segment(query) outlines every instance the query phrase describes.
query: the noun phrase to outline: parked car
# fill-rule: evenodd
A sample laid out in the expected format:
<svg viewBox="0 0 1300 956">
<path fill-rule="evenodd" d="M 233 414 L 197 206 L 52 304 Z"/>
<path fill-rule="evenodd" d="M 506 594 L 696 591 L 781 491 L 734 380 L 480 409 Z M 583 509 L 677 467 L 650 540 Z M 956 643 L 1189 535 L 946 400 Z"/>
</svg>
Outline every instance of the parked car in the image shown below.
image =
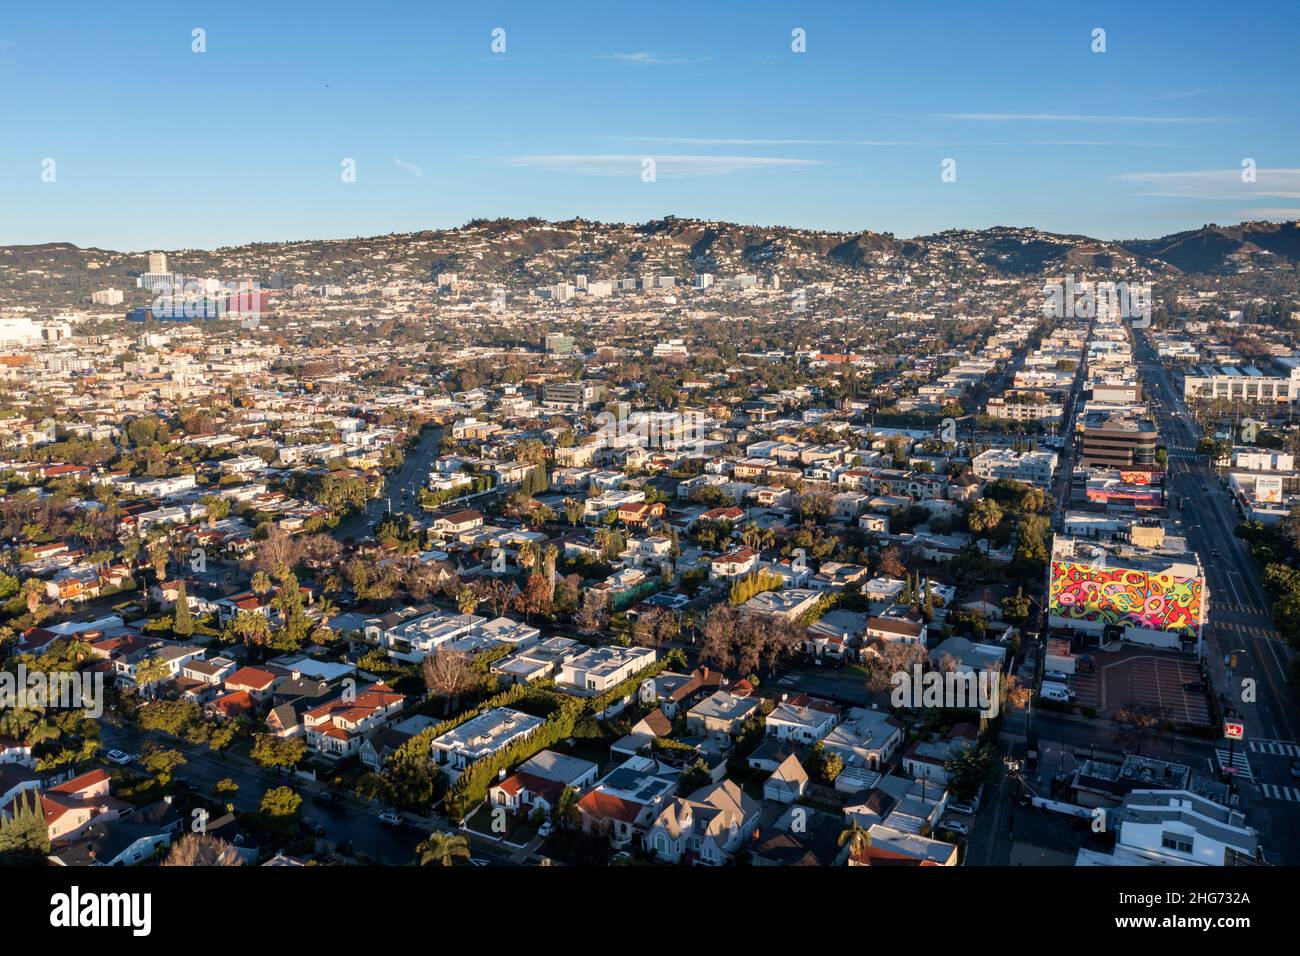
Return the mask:
<svg viewBox="0 0 1300 956">
<path fill-rule="evenodd" d="M 1073 701 L 1075 697 L 1075 693 L 1063 685 L 1055 683 L 1044 683 L 1040 690 L 1040 695 L 1043 699 L 1059 703 L 1069 703 Z"/>
<path fill-rule="evenodd" d="M 968 835 L 970 831 L 968 826 L 964 822 L 957 820 L 948 820 L 941 824 L 940 829 L 949 831 L 961 835 Z"/>
<path fill-rule="evenodd" d="M 537 831 L 537 835 L 541 837 L 549 837 L 553 831 L 553 825 L 551 821 L 547 820 L 540 825 Z"/>
<path fill-rule="evenodd" d="M 120 765 L 128 765 L 134 758 L 134 756 L 120 750 L 115 749 L 110 751 L 105 755 L 106 759 L 113 763 Z"/>
<path fill-rule="evenodd" d="M 379 815 L 379 820 L 387 825 L 396 827 L 402 825 L 403 819 L 395 809 L 390 808 Z"/>
<path fill-rule="evenodd" d="M 965 815 L 972 815 L 975 811 L 975 807 L 970 803 L 962 801 L 948 803 L 948 809 L 952 812 Z"/>
<path fill-rule="evenodd" d="M 1063 672 L 1055 670 L 1048 670 L 1044 672 L 1043 680 L 1063 684 L 1068 684 L 1070 676 Z"/>
<path fill-rule="evenodd" d="M 1076 667 L 1078 671 L 1091 673 L 1096 671 L 1096 660 L 1090 654 L 1084 654 L 1076 657 Z"/>
</svg>

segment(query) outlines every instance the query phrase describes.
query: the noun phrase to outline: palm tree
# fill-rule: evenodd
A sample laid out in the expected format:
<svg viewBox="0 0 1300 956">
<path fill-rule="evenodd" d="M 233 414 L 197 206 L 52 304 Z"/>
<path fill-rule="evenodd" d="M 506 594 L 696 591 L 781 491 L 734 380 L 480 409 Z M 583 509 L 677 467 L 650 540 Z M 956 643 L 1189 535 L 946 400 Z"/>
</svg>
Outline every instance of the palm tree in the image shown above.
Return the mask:
<svg viewBox="0 0 1300 956">
<path fill-rule="evenodd" d="M 253 592 L 260 598 L 264 596 L 272 590 L 272 583 L 270 578 L 265 571 L 259 570 L 253 574 L 250 587 Z"/>
<path fill-rule="evenodd" d="M 148 692 L 151 697 L 156 696 L 156 684 L 170 676 L 170 666 L 160 657 L 150 657 L 140 662 L 136 667 L 135 680 L 137 687 L 148 688 Z"/>
<path fill-rule="evenodd" d="M 436 832 L 416 846 L 416 850 L 422 866 L 434 865 L 453 866 L 459 860 L 467 861 L 472 858 L 468 840 L 462 835 Z"/>
<path fill-rule="evenodd" d="M 29 578 L 23 585 L 22 590 L 25 595 L 25 603 L 29 614 L 34 615 L 40 606 L 45 595 L 44 585 L 38 578 Z"/>
<path fill-rule="evenodd" d="M 322 597 L 315 602 L 315 607 L 320 616 L 319 621 L 312 633 L 312 641 L 318 644 L 328 644 L 333 641 L 334 633 L 329 623 L 331 618 L 338 615 L 338 607 L 327 597 Z"/>
<path fill-rule="evenodd" d="M 173 846 L 161 866 L 240 866 L 243 862 L 233 846 L 225 841 L 205 833 L 188 833 L 181 837 Z"/>
<path fill-rule="evenodd" d="M 547 544 L 542 552 L 542 562 L 548 585 L 553 595 L 556 581 L 556 568 L 558 556 L 558 550 L 556 546 L 552 544 Z"/>
<path fill-rule="evenodd" d="M 480 596 L 473 587 L 467 585 L 461 587 L 456 594 L 457 605 L 459 610 L 462 614 L 469 615 L 473 614 L 479 604 Z"/>
<path fill-rule="evenodd" d="M 848 846 L 850 858 L 860 856 L 865 850 L 871 846 L 871 836 L 854 818 L 849 827 L 841 833 L 838 839 L 838 843 L 840 847 Z"/>
<path fill-rule="evenodd" d="M 328 625 L 330 619 L 338 615 L 340 609 L 330 598 L 322 596 L 322 597 L 314 601 L 314 607 L 323 625 Z"/>
<path fill-rule="evenodd" d="M 266 617 L 262 613 L 253 611 L 240 611 L 237 615 L 232 626 L 234 633 L 241 637 L 246 645 L 252 646 L 264 643 L 270 636 L 270 629 Z"/>
<path fill-rule="evenodd" d="M 566 786 L 557 799 L 554 811 L 555 822 L 562 827 L 567 827 L 573 820 L 577 814 L 578 795 L 576 790 L 572 787 Z"/>
</svg>

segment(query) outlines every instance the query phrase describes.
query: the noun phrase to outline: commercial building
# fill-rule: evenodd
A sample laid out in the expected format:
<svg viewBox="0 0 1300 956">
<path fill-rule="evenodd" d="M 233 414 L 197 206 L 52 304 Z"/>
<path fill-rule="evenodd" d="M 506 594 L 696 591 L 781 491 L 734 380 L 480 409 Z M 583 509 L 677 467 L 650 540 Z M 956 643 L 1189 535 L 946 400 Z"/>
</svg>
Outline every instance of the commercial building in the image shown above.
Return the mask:
<svg viewBox="0 0 1300 956">
<path fill-rule="evenodd" d="M 606 389 L 603 383 L 568 382 L 570 383 L 548 383 L 543 386 L 543 404 L 577 408 L 584 408 L 597 403 L 604 399 Z"/>
<path fill-rule="evenodd" d="M 1278 359 L 1276 370 L 1266 371 L 1254 366 L 1198 366 L 1191 369 L 1184 375 L 1184 399 L 1224 399 L 1246 403 L 1285 403 L 1294 401 L 1300 392 L 1300 363 L 1293 359 Z"/>
<path fill-rule="evenodd" d="M 1049 626 L 1083 632 L 1102 646 L 1114 640 L 1200 653 L 1201 638 L 1209 603 L 1205 576 L 1197 556 L 1182 538 L 1168 535 L 1159 522 L 1142 522 L 1130 526 L 1127 539 L 1118 538 L 1107 542 L 1056 535 L 1048 571 Z"/>
<path fill-rule="evenodd" d="M 1116 845 L 1111 854 L 1085 849 L 1079 850 L 1076 866 L 1215 866 L 1255 864 L 1260 856 L 1258 833 L 1246 825 L 1243 813 L 1186 790 L 1132 790 L 1113 814 Z"/>
<path fill-rule="evenodd" d="M 1079 465 L 1086 468 L 1128 469 L 1154 466 L 1158 431 L 1153 421 L 1126 416 L 1107 416 L 1099 414 L 1085 420 Z"/>
</svg>

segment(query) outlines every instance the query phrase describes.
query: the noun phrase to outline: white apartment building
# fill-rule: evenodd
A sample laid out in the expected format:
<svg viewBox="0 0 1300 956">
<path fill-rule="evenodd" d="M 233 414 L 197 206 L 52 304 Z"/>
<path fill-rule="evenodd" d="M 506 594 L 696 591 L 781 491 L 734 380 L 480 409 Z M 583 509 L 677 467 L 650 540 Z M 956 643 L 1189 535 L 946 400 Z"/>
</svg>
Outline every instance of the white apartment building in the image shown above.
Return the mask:
<svg viewBox="0 0 1300 956">
<path fill-rule="evenodd" d="M 990 449 L 972 459 L 972 471 L 978 477 L 985 480 L 1010 479 L 1046 488 L 1051 485 L 1058 462 L 1058 455 L 1054 452 L 1039 451 L 1019 452 L 1009 449 Z"/>
<path fill-rule="evenodd" d="M 544 719 L 510 708 L 498 707 L 472 718 L 431 741 L 431 756 L 453 781 L 472 764 L 531 734 L 544 723 Z"/>
<path fill-rule="evenodd" d="M 658 654 L 653 648 L 608 646 L 591 649 L 565 662 L 561 667 L 557 676 L 557 685 L 563 690 L 582 696 L 596 696 L 610 689 L 654 663 Z"/>
</svg>

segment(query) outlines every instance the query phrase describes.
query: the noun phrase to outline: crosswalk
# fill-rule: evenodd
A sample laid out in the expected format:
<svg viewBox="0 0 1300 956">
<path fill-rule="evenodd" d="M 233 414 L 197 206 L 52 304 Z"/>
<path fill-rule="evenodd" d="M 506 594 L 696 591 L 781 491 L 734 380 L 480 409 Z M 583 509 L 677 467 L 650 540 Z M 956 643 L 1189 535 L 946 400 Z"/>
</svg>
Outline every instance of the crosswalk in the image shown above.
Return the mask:
<svg viewBox="0 0 1300 956">
<path fill-rule="evenodd" d="M 1262 612 L 1258 606 L 1224 601 L 1213 599 L 1208 603 L 1211 610 L 1219 610 L 1249 614 L 1253 613 L 1258 614 Z"/>
<path fill-rule="evenodd" d="M 1266 798 L 1300 803 L 1300 787 L 1294 787 L 1260 782 L 1259 786 L 1261 791 Z"/>
<path fill-rule="evenodd" d="M 1223 622 L 1212 622 L 1211 626 L 1219 630 L 1232 632 L 1275 641 L 1281 637 L 1274 628 L 1265 626 Z"/>
<path fill-rule="evenodd" d="M 1248 745 L 1249 752 L 1278 756 L 1282 756 L 1294 758 L 1300 758 L 1300 745 L 1294 742 L 1275 740 L 1249 740 Z"/>
<path fill-rule="evenodd" d="M 1226 770 L 1231 766 L 1232 770 L 1237 777 L 1253 781 L 1254 777 L 1247 755 L 1243 750 L 1237 749 L 1230 754 L 1228 748 L 1215 747 L 1216 759 L 1221 770 Z"/>
</svg>

